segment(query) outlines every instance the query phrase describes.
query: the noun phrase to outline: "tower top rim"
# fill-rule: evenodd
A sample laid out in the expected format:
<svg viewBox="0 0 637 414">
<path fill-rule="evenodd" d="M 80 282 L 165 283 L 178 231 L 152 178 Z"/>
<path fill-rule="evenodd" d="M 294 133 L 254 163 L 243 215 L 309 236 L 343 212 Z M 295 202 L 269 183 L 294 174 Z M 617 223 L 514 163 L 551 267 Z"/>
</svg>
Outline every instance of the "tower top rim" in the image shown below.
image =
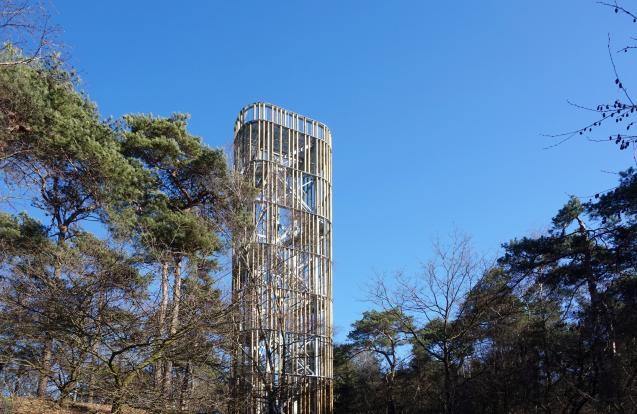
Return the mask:
<svg viewBox="0 0 637 414">
<path fill-rule="evenodd" d="M 243 125 L 256 120 L 262 120 L 272 122 L 283 126 L 290 127 L 287 123 L 287 119 L 284 123 L 282 120 L 290 116 L 298 120 L 297 125 L 303 120 L 303 124 L 308 123 L 324 129 L 326 133 L 325 135 L 331 135 L 331 130 L 326 124 L 322 122 L 299 113 L 271 103 L 263 101 L 256 101 L 242 107 L 238 114 L 235 126 L 235 131 Z M 252 109 L 253 115 L 252 119 L 246 119 L 246 116 Z M 278 113 L 278 117 L 273 114 Z"/>
</svg>

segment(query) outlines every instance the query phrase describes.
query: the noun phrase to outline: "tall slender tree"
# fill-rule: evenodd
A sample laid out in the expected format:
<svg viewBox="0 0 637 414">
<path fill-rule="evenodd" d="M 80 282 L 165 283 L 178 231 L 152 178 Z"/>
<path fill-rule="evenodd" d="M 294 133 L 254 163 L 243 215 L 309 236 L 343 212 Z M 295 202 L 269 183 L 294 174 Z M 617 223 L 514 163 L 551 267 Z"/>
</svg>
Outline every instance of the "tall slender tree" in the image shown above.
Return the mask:
<svg viewBox="0 0 637 414">
<path fill-rule="evenodd" d="M 176 114 L 169 118 L 159 118 L 143 115 L 133 115 L 125 117 L 126 129 L 122 136 L 123 153 L 129 158 L 138 162 L 151 173 L 153 184 L 139 208 L 134 225 L 141 245 L 156 258 L 162 270 L 160 308 L 158 318 L 158 331 L 161 336 L 173 335 L 178 331 L 182 291 L 182 273 L 185 260 L 191 259 L 192 263 L 201 263 L 223 248 L 218 233 L 221 231 L 227 175 L 227 163 L 222 151 L 206 147 L 198 137 L 191 135 L 187 130 L 188 115 Z M 168 357 L 164 362 L 161 388 L 166 392 L 171 392 L 173 361 Z M 171 314 L 168 318 L 168 283 L 167 272 L 171 266 L 173 274 L 173 285 Z M 160 378 L 160 366 L 155 366 L 156 380 Z"/>
</svg>

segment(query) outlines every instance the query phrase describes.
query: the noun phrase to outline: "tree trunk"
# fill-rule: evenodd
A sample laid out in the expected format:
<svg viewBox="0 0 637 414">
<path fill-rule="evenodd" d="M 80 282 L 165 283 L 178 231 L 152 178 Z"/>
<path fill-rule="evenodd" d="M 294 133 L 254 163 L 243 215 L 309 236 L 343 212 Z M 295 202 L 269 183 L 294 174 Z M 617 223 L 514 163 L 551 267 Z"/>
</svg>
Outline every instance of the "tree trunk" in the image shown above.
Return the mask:
<svg viewBox="0 0 637 414">
<path fill-rule="evenodd" d="M 88 389 L 87 402 L 91 405 L 94 401 L 94 372 L 96 368 L 95 365 L 96 361 L 97 363 L 97 359 L 94 355 L 91 359 L 93 367 L 91 367 L 89 374 L 88 383 L 87 385 Z"/>
<path fill-rule="evenodd" d="M 386 380 L 387 396 L 386 394 L 387 404 L 387 414 L 396 414 L 396 404 L 394 398 L 394 392 L 393 385 L 394 387 L 395 369 L 395 365 L 392 363 L 388 372 L 385 379 Z"/>
<path fill-rule="evenodd" d="M 46 398 L 48 385 L 49 374 L 51 367 L 53 340 L 48 331 L 45 335 L 44 344 L 44 348 L 42 360 L 42 368 L 39 374 L 37 393 L 37 398 Z"/>
<path fill-rule="evenodd" d="M 281 414 L 282 411 L 277 403 L 276 399 L 272 398 L 270 398 L 268 402 L 268 414 Z"/>
<path fill-rule="evenodd" d="M 162 265 L 161 284 L 161 299 L 158 320 L 158 333 L 160 338 L 165 338 L 166 331 L 165 326 L 165 322 L 168 303 L 168 262 L 164 261 L 160 264 Z M 155 369 L 154 376 L 155 386 L 158 390 L 161 388 L 162 368 L 163 361 L 160 360 L 155 363 Z"/>
<path fill-rule="evenodd" d="M 121 414 L 123 410 L 123 402 L 121 396 L 116 396 L 112 403 L 111 408 L 111 414 Z"/>
<path fill-rule="evenodd" d="M 598 381 L 613 380 L 605 378 L 607 374 L 605 367 L 604 359 L 603 327 L 603 318 L 606 322 L 606 312 L 604 312 L 603 306 L 598 289 L 593 260 L 592 242 L 589 237 L 588 233 L 583 221 L 579 217 L 575 217 L 579 225 L 579 233 L 585 239 L 584 254 L 584 270 L 591 303 L 592 322 L 591 349 L 593 363 L 592 376 L 592 381 L 589 380 L 592 390 L 588 392 L 594 397 L 597 392 L 597 385 Z M 578 413 L 589 400 L 585 399 L 583 404 L 576 409 Z"/>
<path fill-rule="evenodd" d="M 53 339 L 49 332 L 46 332 L 43 346 L 44 350 L 43 351 L 41 371 L 39 374 L 37 392 L 37 398 L 45 398 L 47 395 L 48 382 L 51 369 L 52 361 Z M 61 248 L 65 245 L 66 231 L 66 226 L 62 224 L 57 224 L 58 230 L 57 246 Z M 54 266 L 54 279 L 58 281 L 61 277 L 62 269 L 62 263 L 58 260 Z"/>
<path fill-rule="evenodd" d="M 181 411 L 187 411 L 189 408 L 192 386 L 192 370 L 193 370 L 191 361 L 188 361 L 186 367 L 186 371 L 183 378 L 182 384 L 182 388 L 180 398 L 180 405 Z"/>
<path fill-rule="evenodd" d="M 173 298 L 173 305 L 171 317 L 169 334 L 172 336 L 177 332 L 179 319 L 179 312 L 181 289 L 181 258 L 176 256 L 175 260 L 174 275 Z M 165 363 L 164 378 L 164 393 L 171 393 L 172 367 L 172 361 L 168 358 Z"/>
<path fill-rule="evenodd" d="M 445 402 L 445 410 L 444 410 L 446 414 L 452 414 L 453 412 L 452 402 L 451 387 L 451 377 L 449 356 L 448 351 L 445 344 L 443 353 L 444 353 L 443 363 L 445 374 L 444 382 Z"/>
<path fill-rule="evenodd" d="M 98 361 L 97 354 L 99 351 L 99 342 L 101 337 L 102 319 L 102 309 L 104 306 L 104 294 L 101 290 L 98 295 L 96 314 L 96 333 L 93 345 L 92 344 L 91 350 L 92 354 L 91 359 L 92 366 L 89 371 L 88 386 L 88 403 L 93 403 L 94 397 L 95 373 L 97 369 L 96 365 Z"/>
</svg>

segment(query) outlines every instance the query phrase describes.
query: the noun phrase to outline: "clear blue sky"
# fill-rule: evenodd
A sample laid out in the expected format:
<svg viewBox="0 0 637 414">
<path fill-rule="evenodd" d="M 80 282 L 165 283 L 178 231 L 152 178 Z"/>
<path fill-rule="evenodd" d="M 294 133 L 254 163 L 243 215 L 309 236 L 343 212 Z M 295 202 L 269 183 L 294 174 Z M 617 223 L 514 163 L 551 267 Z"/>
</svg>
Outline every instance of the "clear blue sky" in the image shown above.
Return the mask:
<svg viewBox="0 0 637 414">
<path fill-rule="evenodd" d="M 613 186 L 617 178 L 601 170 L 617 171 L 633 164 L 631 154 L 617 151 L 614 147 L 575 139 L 548 151 L 542 148 L 557 141 L 540 135 L 566 131 L 582 126 L 589 115 L 566 104 L 567 99 L 592 106 L 617 96 L 606 48 L 608 31 L 619 40 L 637 26 L 588 0 L 480 1 L 429 2 L 423 1 L 219 2 L 115 1 L 53 1 L 54 19 L 62 28 L 69 58 L 84 80 L 83 87 L 98 104 L 103 116 L 140 112 L 168 115 L 176 110 L 192 114 L 191 132 L 202 136 L 207 144 L 230 149 L 234 119 L 241 106 L 254 101 L 269 101 L 327 123 L 334 133 L 334 318 L 338 339 L 343 339 L 351 324 L 369 305 L 364 302 L 366 282 L 377 272 L 414 271 L 429 255 L 431 239 L 457 228 L 472 235 L 479 252 L 495 256 L 502 241 L 544 229 L 570 193 L 584 197 Z M 623 56 L 617 63 L 626 67 L 631 59 Z"/>
</svg>

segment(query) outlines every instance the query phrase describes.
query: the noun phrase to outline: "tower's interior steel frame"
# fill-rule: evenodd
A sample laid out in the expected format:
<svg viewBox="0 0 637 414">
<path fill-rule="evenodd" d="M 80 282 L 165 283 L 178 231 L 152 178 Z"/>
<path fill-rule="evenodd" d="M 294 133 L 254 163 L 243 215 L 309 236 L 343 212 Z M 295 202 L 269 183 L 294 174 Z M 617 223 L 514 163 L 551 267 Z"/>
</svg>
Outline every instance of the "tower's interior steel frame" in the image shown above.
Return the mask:
<svg viewBox="0 0 637 414">
<path fill-rule="evenodd" d="M 268 406 L 277 405 L 286 413 L 332 413 L 332 407 L 332 217 L 332 163 L 331 132 L 324 124 L 267 103 L 256 103 L 243 107 L 235 123 L 234 140 L 235 170 L 251 180 L 258 193 L 252 207 L 254 231 L 244 249 L 233 253 L 233 299 L 238 309 L 237 337 L 238 343 L 235 359 L 235 391 L 246 404 L 238 412 L 252 414 L 269 412 Z"/>
</svg>

